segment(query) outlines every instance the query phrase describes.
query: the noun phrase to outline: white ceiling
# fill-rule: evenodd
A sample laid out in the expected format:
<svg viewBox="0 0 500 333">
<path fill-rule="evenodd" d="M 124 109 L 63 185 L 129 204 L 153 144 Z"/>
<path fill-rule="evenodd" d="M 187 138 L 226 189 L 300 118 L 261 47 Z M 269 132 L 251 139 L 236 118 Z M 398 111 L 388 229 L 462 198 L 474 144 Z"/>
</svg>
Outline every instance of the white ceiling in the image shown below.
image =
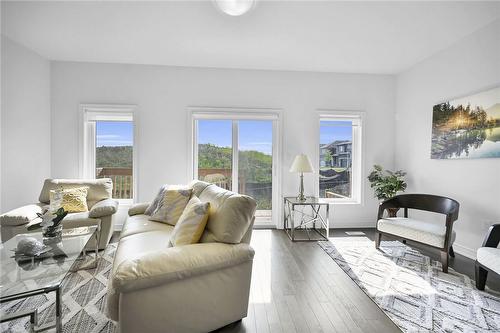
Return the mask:
<svg viewBox="0 0 500 333">
<path fill-rule="evenodd" d="M 398 73 L 443 49 L 500 17 L 500 2 L 362 2 L 260 1 L 252 12 L 241 17 L 226 16 L 215 9 L 211 1 L 157 2 L 48 2 L 2 2 L 2 33 L 48 58 L 54 60 L 209 67 L 359 73 Z"/>
</svg>

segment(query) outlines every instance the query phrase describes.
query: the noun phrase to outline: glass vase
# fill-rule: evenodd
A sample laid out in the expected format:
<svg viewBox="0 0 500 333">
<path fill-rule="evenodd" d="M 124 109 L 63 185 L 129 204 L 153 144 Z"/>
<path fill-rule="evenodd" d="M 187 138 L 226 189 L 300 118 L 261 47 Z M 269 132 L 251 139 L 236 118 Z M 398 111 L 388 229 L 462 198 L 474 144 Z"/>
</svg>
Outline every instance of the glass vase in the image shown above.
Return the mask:
<svg viewBox="0 0 500 333">
<path fill-rule="evenodd" d="M 59 243 L 62 239 L 62 230 L 63 228 L 61 224 L 58 224 L 60 225 L 47 227 L 42 228 L 43 243 L 47 245 L 48 244 Z"/>
</svg>

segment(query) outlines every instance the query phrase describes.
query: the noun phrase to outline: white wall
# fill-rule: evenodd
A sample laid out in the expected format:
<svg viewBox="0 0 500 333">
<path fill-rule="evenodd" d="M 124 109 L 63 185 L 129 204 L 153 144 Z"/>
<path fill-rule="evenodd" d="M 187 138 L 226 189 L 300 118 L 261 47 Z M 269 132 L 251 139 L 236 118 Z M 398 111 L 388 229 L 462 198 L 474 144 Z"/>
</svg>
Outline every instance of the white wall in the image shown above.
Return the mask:
<svg viewBox="0 0 500 333">
<path fill-rule="evenodd" d="M 4 212 L 20 205 L 36 202 L 44 179 L 50 176 L 50 122 L 51 118 L 50 105 L 50 62 L 32 51 L 18 44 L 2 35 L 1 40 L 1 175 L 1 194 L 0 211 Z"/>
<path fill-rule="evenodd" d="M 138 201 L 151 200 L 161 183 L 180 183 L 189 181 L 188 168 L 188 127 L 187 106 L 220 106 L 276 108 L 283 109 L 284 124 L 282 173 L 283 177 L 283 194 L 295 195 L 298 187 L 298 175 L 287 172 L 296 153 L 304 152 L 313 158 L 317 153 L 317 119 L 315 110 L 319 108 L 361 110 L 366 112 L 364 177 L 374 163 L 380 163 L 389 168 L 393 168 L 395 83 L 392 76 L 331 74 L 272 71 L 203 69 L 156 66 L 52 62 L 52 176 L 57 177 L 77 177 L 79 170 L 79 121 L 79 103 L 109 103 L 134 104 L 138 106 L 137 124 L 139 132 L 138 149 Z M 377 209 L 377 200 L 373 199 L 371 190 L 365 181 L 365 204 L 361 206 L 339 205 L 333 208 L 333 226 L 373 226 Z M 313 193 L 313 177 L 309 175 L 305 178 L 307 192 Z"/>
<path fill-rule="evenodd" d="M 457 236 L 455 248 L 457 252 L 474 257 L 476 248 L 480 246 L 489 225 L 500 222 L 500 159 L 442 160 L 430 160 L 432 113 L 433 105 L 451 98 L 463 96 L 500 84 L 500 20 L 493 23 L 462 40 L 456 44 L 401 74 L 397 77 L 396 132 L 396 151 L 395 166 L 408 171 L 409 183 L 408 192 L 417 192 L 430 193 L 452 197 L 461 203 L 459 220 L 455 225 Z"/>
</svg>

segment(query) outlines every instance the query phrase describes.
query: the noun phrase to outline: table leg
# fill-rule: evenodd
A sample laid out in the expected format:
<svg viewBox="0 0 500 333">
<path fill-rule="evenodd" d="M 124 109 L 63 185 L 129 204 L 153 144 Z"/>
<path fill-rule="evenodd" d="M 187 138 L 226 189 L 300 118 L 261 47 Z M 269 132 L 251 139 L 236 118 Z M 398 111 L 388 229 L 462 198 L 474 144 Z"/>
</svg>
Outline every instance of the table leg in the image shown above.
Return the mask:
<svg viewBox="0 0 500 333">
<path fill-rule="evenodd" d="M 314 213 L 314 218 L 313 216 L 314 221 L 313 224 L 313 228 L 316 232 L 316 222 L 318 219 L 319 209 L 320 211 L 321 206 L 318 206 L 318 210 L 316 212 L 316 208 L 315 210 L 314 205 L 311 205 L 311 208 Z"/>
<path fill-rule="evenodd" d="M 290 229 L 292 241 L 294 241 L 295 240 L 294 235 L 295 221 L 295 207 L 296 206 L 292 205 L 291 214 L 291 231 Z"/>
<path fill-rule="evenodd" d="M 56 294 L 56 331 L 57 333 L 62 332 L 62 309 L 61 292 L 61 288 L 59 287 L 55 290 Z"/>
<path fill-rule="evenodd" d="M 328 240 L 329 237 L 329 208 L 330 204 L 326 205 L 326 236 Z"/>
</svg>

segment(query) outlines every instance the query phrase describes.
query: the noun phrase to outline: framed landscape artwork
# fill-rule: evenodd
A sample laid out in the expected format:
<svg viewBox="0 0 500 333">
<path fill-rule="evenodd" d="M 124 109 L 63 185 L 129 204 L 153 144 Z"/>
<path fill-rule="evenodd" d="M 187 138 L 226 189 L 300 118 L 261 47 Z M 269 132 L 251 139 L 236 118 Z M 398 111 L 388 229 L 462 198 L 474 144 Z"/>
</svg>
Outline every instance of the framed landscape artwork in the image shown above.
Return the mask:
<svg viewBox="0 0 500 333">
<path fill-rule="evenodd" d="M 431 159 L 461 159 L 484 158 L 500 158 L 500 87 L 487 90 L 465 97 L 452 100 L 434 105 L 433 110 L 432 136 Z"/>
</svg>

